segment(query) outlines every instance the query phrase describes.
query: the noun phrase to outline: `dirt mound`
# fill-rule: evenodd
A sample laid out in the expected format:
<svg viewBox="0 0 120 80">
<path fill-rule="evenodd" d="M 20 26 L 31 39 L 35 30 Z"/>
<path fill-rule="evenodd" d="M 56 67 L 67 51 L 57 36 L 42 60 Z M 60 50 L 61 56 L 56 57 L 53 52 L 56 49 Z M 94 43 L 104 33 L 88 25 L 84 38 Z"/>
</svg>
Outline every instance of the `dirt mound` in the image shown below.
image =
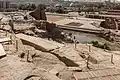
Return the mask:
<svg viewBox="0 0 120 80">
<path fill-rule="evenodd" d="M 83 24 L 82 23 L 72 22 L 65 25 L 76 26 L 82 26 Z"/>
</svg>

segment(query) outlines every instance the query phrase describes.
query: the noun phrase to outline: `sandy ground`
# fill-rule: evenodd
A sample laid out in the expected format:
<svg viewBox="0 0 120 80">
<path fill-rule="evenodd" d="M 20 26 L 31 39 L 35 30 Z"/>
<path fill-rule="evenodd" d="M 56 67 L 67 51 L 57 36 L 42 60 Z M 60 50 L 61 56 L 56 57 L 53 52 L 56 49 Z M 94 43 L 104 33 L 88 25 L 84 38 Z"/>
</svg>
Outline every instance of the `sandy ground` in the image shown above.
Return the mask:
<svg viewBox="0 0 120 80">
<path fill-rule="evenodd" d="M 47 15 L 47 19 L 49 20 L 46 21 L 51 22 L 55 22 L 61 20 L 65 18 L 64 16 L 59 16 Z"/>
</svg>

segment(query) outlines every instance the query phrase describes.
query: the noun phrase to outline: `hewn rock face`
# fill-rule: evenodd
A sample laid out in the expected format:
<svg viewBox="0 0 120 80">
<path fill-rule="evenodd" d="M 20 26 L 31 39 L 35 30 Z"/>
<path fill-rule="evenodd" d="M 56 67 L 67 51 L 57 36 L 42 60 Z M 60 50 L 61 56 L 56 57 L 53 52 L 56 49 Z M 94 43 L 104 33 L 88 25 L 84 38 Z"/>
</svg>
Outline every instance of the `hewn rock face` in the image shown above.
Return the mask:
<svg viewBox="0 0 120 80">
<path fill-rule="evenodd" d="M 23 52 L 19 54 L 19 58 L 20 56 L 23 60 L 24 59 L 26 60 L 24 61 L 31 62 L 33 61 L 33 57 L 36 55 L 35 48 L 34 48 L 30 46 L 24 45 L 24 49 L 26 50 L 22 51 Z"/>
<path fill-rule="evenodd" d="M 73 71 L 64 70 L 64 71 L 59 72 L 58 77 L 63 80 L 76 80 L 73 74 Z"/>
<path fill-rule="evenodd" d="M 58 72 L 63 69 L 65 68 L 63 67 L 66 67 L 63 62 L 62 62 L 55 56 L 49 53 L 42 52 L 38 50 L 36 50 L 36 55 L 33 60 L 33 63 L 35 67 L 34 68 L 31 72 L 24 80 L 62 80 L 60 79 L 53 73 L 52 74 L 53 70 L 56 70 Z"/>
<path fill-rule="evenodd" d="M 29 14 L 37 20 L 47 20 L 46 16 L 45 11 L 44 12 L 45 6 L 44 5 L 40 5 L 39 7 L 34 10 L 34 11 Z"/>
<path fill-rule="evenodd" d="M 115 28 L 114 24 L 113 26 L 109 26 L 109 25 L 106 21 L 102 21 L 104 22 L 101 22 L 100 26 L 107 29 L 115 29 Z"/>
<path fill-rule="evenodd" d="M 32 62 L 27 62 L 26 59 L 24 62 L 24 59 L 18 57 L 18 55 L 14 56 L 16 55 L 8 55 L 5 57 L 1 59 L 0 60 L 0 64 L 1 62 L 0 66 L 1 70 L 0 68 L 0 80 L 60 80 L 56 75 L 52 73 L 54 69 L 59 72 L 59 71 L 65 67 L 66 67 L 63 62 L 62 62 L 55 56 L 50 53 L 48 53 L 42 52 L 38 50 L 34 50 L 34 48 L 25 45 L 24 48 L 26 50 L 28 50 L 29 48 L 30 52 L 28 58 L 31 61 L 32 59 Z M 36 54 L 33 59 L 31 56 L 35 54 L 34 53 L 35 52 Z M 26 58 L 27 52 L 25 52 L 26 54 L 26 56 L 25 54 Z"/>
<path fill-rule="evenodd" d="M 103 20 L 100 24 L 101 27 L 108 29 L 114 29 L 118 28 L 119 31 L 120 29 L 119 21 L 116 19 L 116 20 L 112 18 L 108 18 L 107 20 L 106 18 L 104 22 Z"/>
<path fill-rule="evenodd" d="M 23 79 L 27 77 L 25 76 L 28 76 L 31 71 L 33 68 L 33 67 L 32 63 L 22 62 L 19 60 L 21 59 L 16 56 L 12 56 L 10 55 L 4 58 L 0 59 L 0 64 L 1 62 L 0 67 L 0 80 L 25 80 Z"/>
</svg>

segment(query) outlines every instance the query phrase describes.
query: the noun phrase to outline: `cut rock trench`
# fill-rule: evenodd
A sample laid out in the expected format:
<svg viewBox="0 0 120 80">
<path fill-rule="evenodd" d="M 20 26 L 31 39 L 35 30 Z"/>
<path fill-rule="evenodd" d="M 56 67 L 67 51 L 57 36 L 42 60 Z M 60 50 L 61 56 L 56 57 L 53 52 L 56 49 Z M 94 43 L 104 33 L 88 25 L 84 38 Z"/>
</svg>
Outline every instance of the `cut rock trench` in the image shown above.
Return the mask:
<svg viewBox="0 0 120 80">
<path fill-rule="evenodd" d="M 65 57 L 62 57 L 57 54 L 56 54 L 52 52 L 50 53 L 55 56 L 61 61 L 68 67 L 78 67 L 80 66 L 71 60 Z"/>
<path fill-rule="evenodd" d="M 27 77 L 23 80 L 27 80 L 33 77 L 40 77 L 37 75 L 31 75 Z"/>
</svg>

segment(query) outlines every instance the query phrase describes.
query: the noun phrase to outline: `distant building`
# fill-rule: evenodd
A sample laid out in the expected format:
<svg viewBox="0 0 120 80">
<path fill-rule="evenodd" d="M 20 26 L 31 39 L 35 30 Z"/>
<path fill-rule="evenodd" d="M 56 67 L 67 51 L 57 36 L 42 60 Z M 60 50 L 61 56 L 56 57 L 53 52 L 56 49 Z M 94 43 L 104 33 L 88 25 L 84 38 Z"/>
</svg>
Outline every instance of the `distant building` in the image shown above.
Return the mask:
<svg viewBox="0 0 120 80">
<path fill-rule="evenodd" d="M 10 1 L 0 1 L 0 8 L 9 8 L 10 6 Z"/>
</svg>

